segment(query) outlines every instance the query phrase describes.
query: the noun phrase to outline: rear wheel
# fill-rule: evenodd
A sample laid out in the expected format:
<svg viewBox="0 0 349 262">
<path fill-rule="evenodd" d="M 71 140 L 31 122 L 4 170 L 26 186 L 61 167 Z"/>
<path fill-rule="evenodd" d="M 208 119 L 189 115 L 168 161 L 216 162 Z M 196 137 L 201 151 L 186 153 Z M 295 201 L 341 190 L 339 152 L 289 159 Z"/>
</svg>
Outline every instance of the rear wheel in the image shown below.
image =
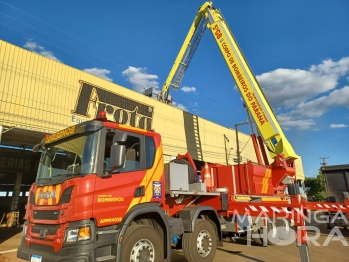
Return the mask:
<svg viewBox="0 0 349 262">
<path fill-rule="evenodd" d="M 209 262 L 213 261 L 215 255 L 217 243 L 217 239 L 215 230 L 213 226 L 208 220 L 198 219 L 195 225 L 195 230 L 191 233 L 184 233 L 182 243 L 182 247 L 184 255 L 188 262 Z"/>
<path fill-rule="evenodd" d="M 134 225 L 129 228 L 123 240 L 122 245 L 121 261 L 126 262 L 161 262 L 163 259 L 163 244 L 159 235 L 152 227 L 143 225 Z"/>
</svg>

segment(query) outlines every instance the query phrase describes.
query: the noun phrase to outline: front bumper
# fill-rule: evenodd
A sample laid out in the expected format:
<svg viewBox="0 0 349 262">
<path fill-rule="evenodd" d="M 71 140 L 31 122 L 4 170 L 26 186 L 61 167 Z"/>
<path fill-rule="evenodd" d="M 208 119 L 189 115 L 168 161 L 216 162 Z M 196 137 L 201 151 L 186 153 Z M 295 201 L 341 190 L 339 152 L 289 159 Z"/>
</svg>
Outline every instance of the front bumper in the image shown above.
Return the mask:
<svg viewBox="0 0 349 262">
<path fill-rule="evenodd" d="M 95 260 L 94 247 L 93 243 L 82 245 L 77 245 L 69 247 L 64 247 L 55 253 L 49 251 L 39 250 L 36 247 L 35 249 L 27 246 L 23 238 L 22 239 L 21 244 L 17 251 L 17 257 L 25 260 L 30 261 L 32 254 L 42 256 L 42 262 L 52 262 L 56 261 L 67 262 L 92 262 Z"/>
<path fill-rule="evenodd" d="M 52 262 L 56 261 L 67 262 L 92 262 L 96 261 L 96 258 L 102 258 L 106 262 L 115 261 L 115 254 L 112 255 L 112 247 L 116 245 L 116 240 L 118 236 L 118 231 L 114 230 L 115 231 L 109 234 L 99 234 L 97 233 L 93 222 L 89 220 L 78 221 L 69 223 L 69 227 L 64 230 L 78 228 L 82 226 L 90 226 L 91 239 L 79 241 L 72 243 L 64 243 L 62 247 L 55 252 L 54 245 L 49 245 L 49 243 L 64 241 L 62 233 L 55 229 L 50 232 L 50 228 L 45 225 L 41 225 L 45 229 L 49 229 L 45 232 L 51 234 L 49 240 L 48 238 L 43 241 L 37 238 L 38 234 L 34 235 L 40 229 L 36 229 L 33 233 L 33 228 L 29 228 L 25 237 L 22 236 L 21 243 L 17 252 L 17 257 L 25 260 L 30 261 L 32 255 L 42 256 L 41 262 Z M 32 239 L 32 241 L 26 241 L 26 239 Z M 53 233 L 55 234 L 53 240 L 52 237 Z"/>
</svg>

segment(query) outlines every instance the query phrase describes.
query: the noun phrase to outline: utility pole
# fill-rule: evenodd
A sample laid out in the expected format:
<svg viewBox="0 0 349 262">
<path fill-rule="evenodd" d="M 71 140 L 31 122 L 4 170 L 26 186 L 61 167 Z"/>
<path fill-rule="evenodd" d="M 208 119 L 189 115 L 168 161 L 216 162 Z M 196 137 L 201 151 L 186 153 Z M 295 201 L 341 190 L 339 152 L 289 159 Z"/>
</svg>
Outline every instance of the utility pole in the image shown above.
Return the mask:
<svg viewBox="0 0 349 262">
<path fill-rule="evenodd" d="M 239 125 L 243 125 L 248 124 L 248 122 L 244 122 L 243 124 L 242 122 L 239 124 L 235 124 L 234 127 L 235 125 L 236 137 L 236 144 L 237 148 L 236 155 L 237 153 L 238 164 L 240 164 L 240 151 L 239 144 L 238 131 L 238 127 Z"/>
<path fill-rule="evenodd" d="M 226 161 L 226 165 L 229 165 L 228 160 L 228 155 L 226 143 L 227 141 L 229 144 L 229 139 L 228 138 L 224 133 L 224 141 L 225 149 Z"/>
<path fill-rule="evenodd" d="M 330 158 L 328 156 L 326 157 L 320 157 L 317 159 L 322 159 L 322 163 L 319 163 L 323 166 L 326 166 L 327 164 L 327 162 L 325 162 L 325 159 Z"/>
</svg>

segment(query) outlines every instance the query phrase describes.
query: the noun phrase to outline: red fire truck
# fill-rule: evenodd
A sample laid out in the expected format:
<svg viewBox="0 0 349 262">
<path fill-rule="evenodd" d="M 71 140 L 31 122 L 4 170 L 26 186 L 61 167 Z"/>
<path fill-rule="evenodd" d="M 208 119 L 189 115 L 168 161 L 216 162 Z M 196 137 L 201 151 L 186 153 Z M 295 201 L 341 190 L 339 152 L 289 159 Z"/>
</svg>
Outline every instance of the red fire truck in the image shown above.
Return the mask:
<svg viewBox="0 0 349 262">
<path fill-rule="evenodd" d="M 246 162 L 228 166 L 212 163 L 196 166 L 189 153 L 185 153 L 168 163 L 164 163 L 160 134 L 152 131 L 135 128 L 106 120 L 106 113 L 102 111 L 98 118 L 67 128 L 47 137 L 33 149 L 42 153 L 36 180 L 30 189 L 22 240 L 17 254 L 19 258 L 35 262 L 64 261 L 86 261 L 150 262 L 171 261 L 171 248 L 181 249 L 189 262 L 213 262 L 217 246 L 222 246 L 223 238 L 251 234 L 254 240 L 264 245 L 276 243 L 280 238 L 287 238 L 293 225 L 297 235 L 297 241 L 303 262 L 309 260 L 304 219 L 310 210 L 322 209 L 347 212 L 349 208 L 348 198 L 344 203 L 308 203 L 301 194 L 297 182 L 294 161 L 297 156 L 282 131 L 257 82 L 219 11 L 212 7 L 212 2 L 207 2 L 199 10 L 175 63 L 170 75 L 183 75 L 186 68 L 178 69 L 180 63 L 194 52 L 190 49 L 202 35 L 202 29 L 209 27 L 215 38 L 261 136 L 252 135 L 258 163 Z M 170 81 L 168 79 L 160 98 L 164 101 Z M 273 162 L 269 163 L 265 148 L 271 153 Z M 201 169 L 203 183 L 197 177 L 197 169 Z"/>
</svg>

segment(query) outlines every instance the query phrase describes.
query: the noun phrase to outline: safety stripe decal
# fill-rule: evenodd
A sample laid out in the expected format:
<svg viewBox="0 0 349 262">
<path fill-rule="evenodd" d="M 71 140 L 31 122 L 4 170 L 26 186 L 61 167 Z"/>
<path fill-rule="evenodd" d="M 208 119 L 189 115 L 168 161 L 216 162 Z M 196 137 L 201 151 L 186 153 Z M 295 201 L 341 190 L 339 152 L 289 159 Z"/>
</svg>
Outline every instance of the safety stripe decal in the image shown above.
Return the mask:
<svg viewBox="0 0 349 262">
<path fill-rule="evenodd" d="M 144 186 L 145 188 L 145 196 L 140 198 L 133 198 L 127 210 L 127 211 L 135 205 L 141 203 L 150 201 L 152 193 L 152 181 L 158 181 L 160 180 L 163 173 L 163 165 L 160 165 L 163 163 L 162 146 L 160 145 L 158 149 L 157 148 L 155 163 L 152 169 L 147 170 L 140 184 L 140 186 Z"/>
<path fill-rule="evenodd" d="M 36 205 L 56 205 L 59 203 L 61 190 L 61 184 L 57 185 L 54 185 L 39 187 L 36 189 L 35 197 L 35 201 Z M 46 193 L 48 194 L 43 194 Z"/>
<path fill-rule="evenodd" d="M 262 181 L 262 192 L 260 193 L 267 193 L 268 189 L 268 185 L 269 185 L 268 183 L 269 179 L 271 176 L 271 170 L 269 169 L 267 169 L 264 177 Z"/>
</svg>

